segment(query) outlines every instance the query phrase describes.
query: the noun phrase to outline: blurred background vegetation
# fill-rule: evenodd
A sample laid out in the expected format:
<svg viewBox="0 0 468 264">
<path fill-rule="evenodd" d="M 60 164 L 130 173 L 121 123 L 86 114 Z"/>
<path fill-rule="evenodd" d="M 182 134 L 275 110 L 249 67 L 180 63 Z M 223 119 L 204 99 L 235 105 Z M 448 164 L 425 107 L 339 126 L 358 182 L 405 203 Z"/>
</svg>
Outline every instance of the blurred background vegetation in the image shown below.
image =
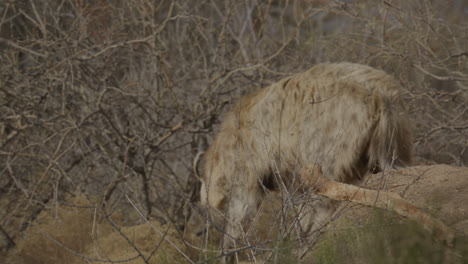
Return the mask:
<svg viewBox="0 0 468 264">
<path fill-rule="evenodd" d="M 96 206 L 109 217 L 114 211 L 138 208 L 142 214 L 129 213 L 122 216 L 122 223 L 128 225 L 140 224 L 147 218 L 181 229 L 198 194 L 199 183 L 193 173 L 193 161 L 198 152 L 205 151 L 225 113 L 238 96 L 257 90 L 293 73 L 304 71 L 316 63 L 346 61 L 367 64 L 387 71 L 401 82 L 407 108 L 416 132 L 415 148 L 419 165 L 441 163 L 466 167 L 468 159 L 468 2 L 463 0 L 395 0 L 381 1 L 359 0 L 252 0 L 240 1 L 218 0 L 93 0 L 6 0 L 0 2 L 0 243 L 3 252 L 12 249 L 22 233 L 44 209 L 67 203 L 67 198 L 82 195 L 93 197 Z"/>
</svg>

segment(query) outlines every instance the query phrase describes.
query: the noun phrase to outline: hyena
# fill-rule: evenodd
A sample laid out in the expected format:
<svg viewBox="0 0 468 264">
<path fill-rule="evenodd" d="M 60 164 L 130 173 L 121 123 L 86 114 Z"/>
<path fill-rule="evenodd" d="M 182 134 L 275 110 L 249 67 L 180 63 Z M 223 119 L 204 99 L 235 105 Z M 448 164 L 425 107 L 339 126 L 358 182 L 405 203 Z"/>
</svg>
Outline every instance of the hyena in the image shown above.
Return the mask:
<svg viewBox="0 0 468 264">
<path fill-rule="evenodd" d="M 384 72 L 364 65 L 349 63 L 319 64 L 304 72 L 285 78 L 274 84 L 242 98 L 226 116 L 215 139 L 205 154 L 204 171 L 201 190 L 201 204 L 225 214 L 227 221 L 227 225 L 224 241 L 226 247 L 232 246 L 241 234 L 243 220 L 248 219 L 255 214 L 265 189 L 280 181 L 282 186 L 293 186 L 299 179 L 298 174 L 305 165 L 316 164 L 321 166 L 324 176 L 336 181 L 354 184 L 367 174 L 385 169 L 409 165 L 412 155 L 411 132 L 406 119 L 402 114 L 403 105 L 400 96 L 399 82 Z M 334 210 L 333 203 L 326 200 L 314 205 L 316 208 L 303 214 L 301 222 L 304 232 L 313 232 Z"/>
</svg>

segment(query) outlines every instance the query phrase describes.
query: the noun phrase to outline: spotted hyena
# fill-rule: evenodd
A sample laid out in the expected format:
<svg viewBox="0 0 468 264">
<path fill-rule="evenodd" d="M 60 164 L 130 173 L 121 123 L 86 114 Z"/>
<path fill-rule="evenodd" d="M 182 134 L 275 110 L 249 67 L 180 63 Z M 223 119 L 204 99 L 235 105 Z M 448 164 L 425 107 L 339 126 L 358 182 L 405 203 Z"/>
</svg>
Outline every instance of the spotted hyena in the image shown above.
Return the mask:
<svg viewBox="0 0 468 264">
<path fill-rule="evenodd" d="M 204 171 L 201 192 L 201 203 L 225 215 L 227 220 L 225 246 L 232 246 L 241 235 L 241 224 L 255 214 L 265 189 L 276 184 L 288 188 L 298 183 L 300 170 L 304 165 L 317 164 L 321 166 L 324 176 L 337 181 L 348 183 L 355 183 L 367 174 L 391 167 L 404 166 L 410 163 L 412 154 L 411 145 L 411 133 L 405 117 L 401 115 L 402 106 L 399 85 L 396 80 L 384 72 L 364 65 L 348 63 L 319 64 L 305 72 L 288 77 L 270 86 L 242 98 L 226 116 L 214 141 L 205 154 Z M 323 200 L 301 216 L 302 231 L 311 233 L 333 210 L 333 202 Z"/>
</svg>

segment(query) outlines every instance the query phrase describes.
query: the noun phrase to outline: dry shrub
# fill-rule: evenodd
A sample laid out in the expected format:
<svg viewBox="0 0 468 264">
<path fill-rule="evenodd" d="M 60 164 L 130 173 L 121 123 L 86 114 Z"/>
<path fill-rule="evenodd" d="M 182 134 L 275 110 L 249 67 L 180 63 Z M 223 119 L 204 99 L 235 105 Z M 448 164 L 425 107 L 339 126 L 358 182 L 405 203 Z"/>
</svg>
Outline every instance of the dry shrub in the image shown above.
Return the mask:
<svg viewBox="0 0 468 264">
<path fill-rule="evenodd" d="M 192 162 L 197 153 L 206 149 L 229 104 L 243 94 L 256 90 L 293 73 L 302 71 L 319 62 L 357 62 L 384 69 L 401 81 L 417 137 L 415 149 L 420 161 L 427 163 L 443 163 L 464 166 L 468 163 L 467 139 L 468 121 L 467 91 L 468 81 L 468 29 L 465 0 L 328 1 L 324 0 L 262 1 L 196 1 L 174 0 L 148 1 L 19 0 L 0 2 L 0 205 L 0 244 L 4 250 L 14 248 L 25 237 L 22 233 L 43 209 L 64 201 L 67 195 L 82 194 L 100 196 L 99 200 L 109 207 L 130 211 L 133 207 L 124 196 L 128 196 L 142 210 L 144 217 L 152 217 L 160 222 L 182 226 L 192 203 L 198 196 L 199 184 L 193 173 Z M 121 216 L 127 224 L 138 225 L 144 221 L 140 215 L 132 213 Z"/>
</svg>

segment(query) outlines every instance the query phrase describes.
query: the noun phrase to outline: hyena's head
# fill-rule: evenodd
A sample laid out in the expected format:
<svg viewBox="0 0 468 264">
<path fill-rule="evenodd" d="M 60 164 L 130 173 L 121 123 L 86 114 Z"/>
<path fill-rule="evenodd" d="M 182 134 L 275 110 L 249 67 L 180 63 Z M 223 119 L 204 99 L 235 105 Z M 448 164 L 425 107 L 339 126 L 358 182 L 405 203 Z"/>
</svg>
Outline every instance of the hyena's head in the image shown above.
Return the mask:
<svg viewBox="0 0 468 264">
<path fill-rule="evenodd" d="M 198 197 L 201 199 L 191 204 L 190 215 L 184 229 L 185 234 L 190 238 L 194 240 L 198 240 L 202 239 L 209 234 L 210 239 L 221 238 L 221 234 L 225 223 L 224 213 L 219 210 L 212 207 L 213 205 L 209 203 L 208 199 L 214 195 L 208 195 L 209 188 L 203 176 L 199 172 L 197 168 L 198 162 L 194 162 L 195 176 L 198 178 L 200 187 Z M 204 160 L 203 156 L 202 160 Z"/>
<path fill-rule="evenodd" d="M 185 231 L 186 237 L 196 243 L 198 241 L 204 241 L 207 236 L 211 242 L 218 242 L 221 240 L 223 233 L 225 221 L 224 215 L 218 211 L 204 204 L 203 206 L 201 202 L 197 202 L 193 204 L 190 216 L 187 223 L 186 222 Z"/>
</svg>

